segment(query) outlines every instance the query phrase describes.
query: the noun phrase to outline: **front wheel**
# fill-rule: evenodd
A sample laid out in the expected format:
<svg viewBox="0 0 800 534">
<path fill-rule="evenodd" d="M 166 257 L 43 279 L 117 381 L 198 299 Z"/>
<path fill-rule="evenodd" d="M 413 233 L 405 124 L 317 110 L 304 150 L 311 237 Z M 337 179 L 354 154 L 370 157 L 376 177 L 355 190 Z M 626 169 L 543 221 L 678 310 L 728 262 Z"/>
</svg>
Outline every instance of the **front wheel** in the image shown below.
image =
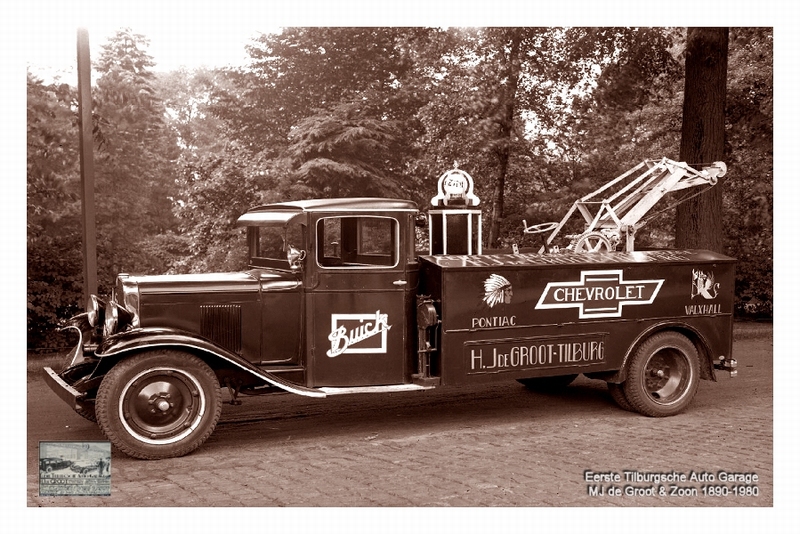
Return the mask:
<svg viewBox="0 0 800 534">
<path fill-rule="evenodd" d="M 689 339 L 677 332 L 662 332 L 647 339 L 636 351 L 631 361 L 624 387 L 624 396 L 636 412 L 653 417 L 661 417 L 674 415 L 683 411 L 695 396 L 699 382 L 699 359 L 697 349 Z"/>
<path fill-rule="evenodd" d="M 92 402 L 78 401 L 78 407 L 76 411 L 79 415 L 90 422 L 97 423 L 97 420 L 95 406 Z"/>
<path fill-rule="evenodd" d="M 188 353 L 168 350 L 158 350 L 141 353 L 121 362 L 111 369 L 101 382 L 96 401 L 96 411 L 99 427 L 114 446 L 131 456 L 144 459 L 159 459 L 185 455 L 199 447 L 213 432 L 221 413 L 221 396 L 217 379 L 213 372 L 202 360 Z"/>
</svg>

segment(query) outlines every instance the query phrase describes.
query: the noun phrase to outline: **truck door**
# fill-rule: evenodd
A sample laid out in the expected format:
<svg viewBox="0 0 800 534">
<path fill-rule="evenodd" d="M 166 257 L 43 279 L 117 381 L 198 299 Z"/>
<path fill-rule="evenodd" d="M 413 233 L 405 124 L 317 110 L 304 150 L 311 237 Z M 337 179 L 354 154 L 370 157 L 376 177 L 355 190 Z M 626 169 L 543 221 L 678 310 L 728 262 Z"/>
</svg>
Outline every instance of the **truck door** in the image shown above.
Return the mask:
<svg viewBox="0 0 800 534">
<path fill-rule="evenodd" d="M 310 360 L 307 378 L 311 386 L 365 386 L 403 383 L 407 366 L 406 304 L 409 300 L 406 293 L 411 290 L 406 275 L 406 257 L 401 253 L 400 224 L 397 218 L 377 214 L 322 217 L 316 221 L 313 231 L 315 251 L 312 268 L 312 282 L 307 292 L 309 316 Z"/>
</svg>

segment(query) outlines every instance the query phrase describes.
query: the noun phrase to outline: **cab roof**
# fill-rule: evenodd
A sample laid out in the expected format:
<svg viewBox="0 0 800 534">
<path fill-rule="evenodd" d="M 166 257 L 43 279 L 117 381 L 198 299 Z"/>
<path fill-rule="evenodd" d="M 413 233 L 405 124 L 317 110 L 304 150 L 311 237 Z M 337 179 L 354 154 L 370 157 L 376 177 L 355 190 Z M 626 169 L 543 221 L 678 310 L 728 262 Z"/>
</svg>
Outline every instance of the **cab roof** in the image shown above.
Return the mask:
<svg viewBox="0 0 800 534">
<path fill-rule="evenodd" d="M 417 205 L 412 201 L 397 199 L 375 198 L 363 198 L 316 199 L 278 203 L 261 206 L 250 209 L 237 219 L 237 226 L 264 226 L 285 225 L 296 218 L 305 223 L 308 213 L 320 213 L 329 212 L 346 213 L 400 211 L 418 211 Z"/>
</svg>

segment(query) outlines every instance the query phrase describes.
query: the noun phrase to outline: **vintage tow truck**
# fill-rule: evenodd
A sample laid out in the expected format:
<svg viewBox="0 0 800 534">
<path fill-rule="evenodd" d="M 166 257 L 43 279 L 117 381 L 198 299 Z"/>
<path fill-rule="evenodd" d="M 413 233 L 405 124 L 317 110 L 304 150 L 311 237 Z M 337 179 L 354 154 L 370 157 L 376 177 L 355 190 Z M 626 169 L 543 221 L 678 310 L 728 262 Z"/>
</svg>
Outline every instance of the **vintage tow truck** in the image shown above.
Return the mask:
<svg viewBox="0 0 800 534">
<path fill-rule="evenodd" d="M 246 229 L 249 268 L 236 273 L 147 276 L 119 275 L 110 300 L 93 297 L 87 311 L 71 319 L 67 325 L 80 338 L 59 372 L 45 368 L 48 385 L 80 415 L 96 423 L 117 449 L 136 458 L 155 459 L 184 455 L 198 448 L 214 430 L 222 409 L 221 385 L 229 390 L 231 404 L 240 404 L 242 395 L 288 392 L 318 398 L 341 394 L 416 391 L 446 386 L 516 380 L 533 390 L 565 387 L 580 374 L 607 382 L 611 396 L 624 409 L 655 417 L 679 414 L 693 399 L 700 379 L 715 380 L 715 369 L 736 373 L 732 352 L 734 259 L 705 250 L 597 250 L 589 253 L 555 249 L 482 253 L 480 212 L 471 176 L 457 168 L 442 174 L 426 218 L 411 201 L 376 198 L 328 199 L 279 203 L 250 209 L 237 220 Z M 421 221 L 428 227 L 428 254 L 417 254 L 415 236 Z M 528 233 L 552 231 L 554 223 L 524 229 Z"/>
</svg>

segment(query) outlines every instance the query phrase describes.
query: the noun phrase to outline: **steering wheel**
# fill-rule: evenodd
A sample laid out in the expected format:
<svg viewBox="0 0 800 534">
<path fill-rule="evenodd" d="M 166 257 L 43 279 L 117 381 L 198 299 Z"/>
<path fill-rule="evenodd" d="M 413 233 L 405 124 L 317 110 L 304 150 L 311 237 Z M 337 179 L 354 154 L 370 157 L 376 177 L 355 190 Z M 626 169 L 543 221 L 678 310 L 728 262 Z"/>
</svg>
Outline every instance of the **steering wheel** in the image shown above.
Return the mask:
<svg viewBox="0 0 800 534">
<path fill-rule="evenodd" d="M 551 231 L 559 226 L 557 222 L 540 223 L 542 224 L 533 225 L 529 227 L 527 226 L 525 221 L 522 222 L 525 226 L 524 233 L 528 234 L 532 234 L 545 233 Z"/>
</svg>

